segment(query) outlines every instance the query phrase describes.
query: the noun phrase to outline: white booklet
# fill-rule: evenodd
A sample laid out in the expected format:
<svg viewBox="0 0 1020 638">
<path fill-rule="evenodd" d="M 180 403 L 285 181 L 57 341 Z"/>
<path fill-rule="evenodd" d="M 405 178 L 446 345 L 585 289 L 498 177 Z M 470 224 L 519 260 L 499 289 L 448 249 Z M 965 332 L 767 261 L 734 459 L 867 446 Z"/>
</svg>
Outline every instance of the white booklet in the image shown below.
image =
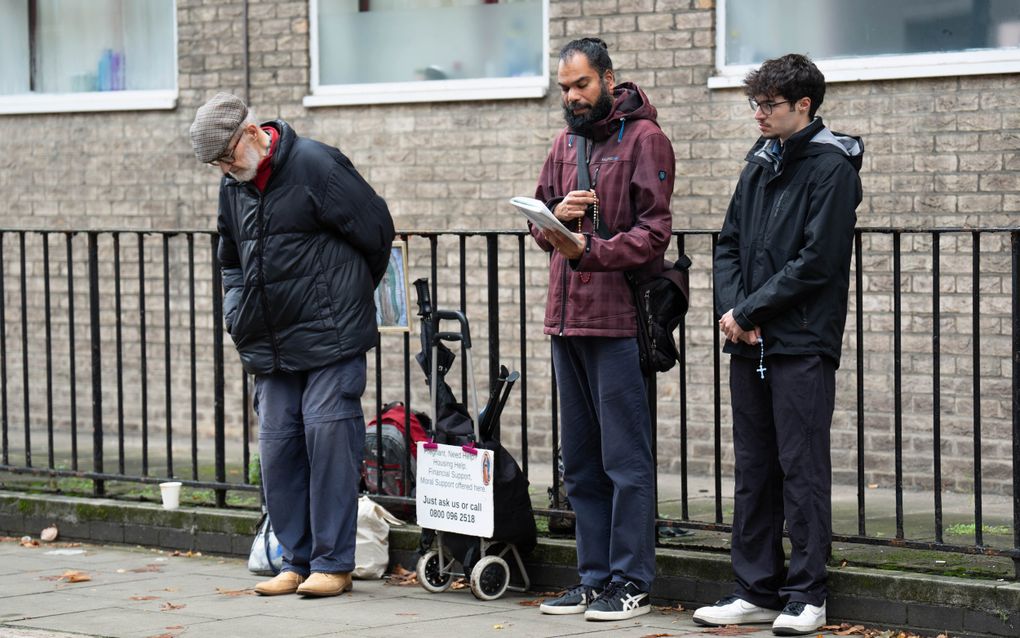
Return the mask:
<svg viewBox="0 0 1020 638">
<path fill-rule="evenodd" d="M 565 227 L 540 200 L 527 197 L 513 197 L 509 201 L 522 212 L 531 221 L 539 228 L 545 231 L 553 231 L 562 235 L 578 246 L 583 246 L 583 242 L 577 239 L 576 235 Z"/>
</svg>

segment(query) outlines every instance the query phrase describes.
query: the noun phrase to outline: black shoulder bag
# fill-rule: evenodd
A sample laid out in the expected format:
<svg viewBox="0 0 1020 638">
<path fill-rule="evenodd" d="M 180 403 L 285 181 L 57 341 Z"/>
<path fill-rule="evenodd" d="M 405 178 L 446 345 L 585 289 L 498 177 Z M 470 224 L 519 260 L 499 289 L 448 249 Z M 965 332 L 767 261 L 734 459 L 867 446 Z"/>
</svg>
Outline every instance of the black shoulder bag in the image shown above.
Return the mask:
<svg viewBox="0 0 1020 638">
<path fill-rule="evenodd" d="M 625 275 L 633 295 L 637 316 L 637 337 L 641 370 L 646 375 L 670 370 L 680 358 L 673 333 L 680 325 L 688 309 L 689 303 L 689 268 L 692 261 L 684 254 L 675 263 L 663 258 L 660 263 L 654 260 L 639 269 L 626 272 Z M 576 135 L 578 190 L 591 190 L 587 150 L 587 139 Z M 593 230 L 601 239 L 608 239 L 613 236 L 599 223 Z"/>
</svg>

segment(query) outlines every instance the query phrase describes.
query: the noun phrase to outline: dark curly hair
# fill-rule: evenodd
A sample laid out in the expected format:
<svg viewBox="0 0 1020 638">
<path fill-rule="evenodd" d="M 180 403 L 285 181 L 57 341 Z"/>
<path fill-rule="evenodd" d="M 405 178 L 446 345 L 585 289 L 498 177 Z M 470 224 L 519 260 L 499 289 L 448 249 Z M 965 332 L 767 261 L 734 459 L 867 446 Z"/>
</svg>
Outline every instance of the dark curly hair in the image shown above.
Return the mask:
<svg viewBox="0 0 1020 638">
<path fill-rule="evenodd" d="M 748 73 L 744 80 L 745 94 L 749 97 L 761 96 L 774 97 L 780 96 L 793 102 L 805 97 L 810 99 L 809 117 L 813 118 L 823 101 L 826 87 L 824 76 L 808 57 L 798 54 L 788 54 L 778 58 L 766 60 L 759 68 Z"/>
<path fill-rule="evenodd" d="M 600 77 L 604 77 L 606 72 L 614 69 L 608 51 L 608 46 L 601 38 L 587 37 L 574 40 L 566 44 L 561 48 L 559 56 L 560 61 L 565 61 L 577 53 L 583 54 Z"/>
</svg>

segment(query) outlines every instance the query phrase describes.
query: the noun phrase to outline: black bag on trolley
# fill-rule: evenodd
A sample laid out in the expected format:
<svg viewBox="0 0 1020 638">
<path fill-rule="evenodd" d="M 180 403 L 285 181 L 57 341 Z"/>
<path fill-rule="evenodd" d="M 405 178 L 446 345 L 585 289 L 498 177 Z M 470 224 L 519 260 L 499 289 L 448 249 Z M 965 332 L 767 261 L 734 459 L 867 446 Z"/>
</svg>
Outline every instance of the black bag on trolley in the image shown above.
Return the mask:
<svg viewBox="0 0 1020 638">
<path fill-rule="evenodd" d="M 419 279 L 414 283 L 418 296 L 419 313 L 422 317 L 422 352 L 416 357 L 425 374 L 431 391 L 435 392 L 436 404 L 435 443 L 462 446 L 473 444 L 478 448 L 494 451 L 493 499 L 494 503 L 494 520 L 493 535 L 487 540 L 515 545 L 522 555 L 529 553 L 537 545 L 537 531 L 529 490 L 529 481 L 514 458 L 499 442 L 498 420 L 511 390 L 519 375 L 502 365 L 485 408 L 480 411 L 478 426 L 479 440 L 475 440 L 475 428 L 472 418 L 464 404 L 458 401 L 444 378 L 456 355 L 440 341 L 437 347 L 436 379 L 432 380 L 432 310 L 427 280 Z M 444 531 L 443 543 L 468 574 L 481 556 L 478 538 Z M 433 543 L 436 533 L 432 530 L 423 530 L 419 549 L 423 554 Z"/>
</svg>

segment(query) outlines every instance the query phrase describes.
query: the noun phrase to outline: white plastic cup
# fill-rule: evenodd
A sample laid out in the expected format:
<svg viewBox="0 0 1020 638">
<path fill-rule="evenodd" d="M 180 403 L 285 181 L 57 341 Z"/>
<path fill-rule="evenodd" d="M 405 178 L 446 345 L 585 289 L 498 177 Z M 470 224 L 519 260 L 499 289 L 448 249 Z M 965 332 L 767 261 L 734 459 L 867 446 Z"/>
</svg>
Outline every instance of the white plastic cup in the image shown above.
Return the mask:
<svg viewBox="0 0 1020 638">
<path fill-rule="evenodd" d="M 180 491 L 182 483 L 177 481 L 165 482 L 159 484 L 161 492 L 163 508 L 167 510 L 173 510 L 178 509 L 179 505 Z"/>
</svg>

